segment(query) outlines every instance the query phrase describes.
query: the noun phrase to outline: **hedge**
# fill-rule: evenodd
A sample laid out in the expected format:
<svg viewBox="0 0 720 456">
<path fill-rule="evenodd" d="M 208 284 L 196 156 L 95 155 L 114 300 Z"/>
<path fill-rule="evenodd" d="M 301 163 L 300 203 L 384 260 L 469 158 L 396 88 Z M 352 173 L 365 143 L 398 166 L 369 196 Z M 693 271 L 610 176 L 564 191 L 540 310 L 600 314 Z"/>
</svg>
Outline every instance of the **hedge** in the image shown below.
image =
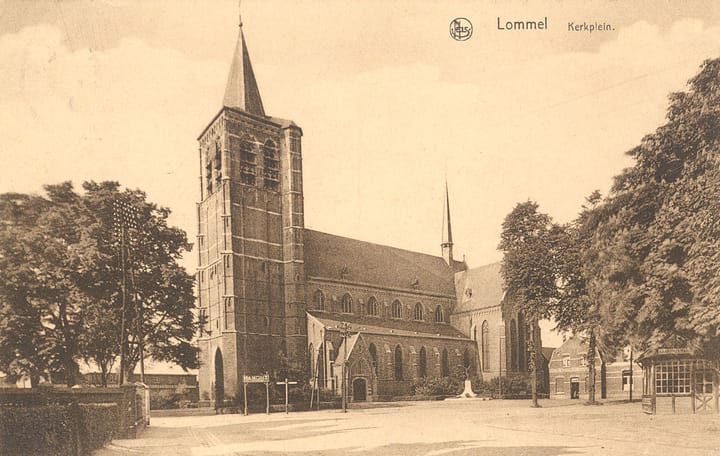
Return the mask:
<svg viewBox="0 0 720 456">
<path fill-rule="evenodd" d="M 61 456 L 68 455 L 88 454 L 94 450 L 100 448 L 111 440 L 119 417 L 119 410 L 117 404 L 83 404 L 77 405 L 11 406 L 3 406 L 0 410 L 0 454 L 24 456 L 49 454 Z"/>
<path fill-rule="evenodd" d="M 112 440 L 117 427 L 117 423 L 120 419 L 119 412 L 119 408 L 117 404 L 112 403 L 110 404 L 80 404 L 80 435 L 81 447 L 87 452 L 101 448 Z"/>
</svg>

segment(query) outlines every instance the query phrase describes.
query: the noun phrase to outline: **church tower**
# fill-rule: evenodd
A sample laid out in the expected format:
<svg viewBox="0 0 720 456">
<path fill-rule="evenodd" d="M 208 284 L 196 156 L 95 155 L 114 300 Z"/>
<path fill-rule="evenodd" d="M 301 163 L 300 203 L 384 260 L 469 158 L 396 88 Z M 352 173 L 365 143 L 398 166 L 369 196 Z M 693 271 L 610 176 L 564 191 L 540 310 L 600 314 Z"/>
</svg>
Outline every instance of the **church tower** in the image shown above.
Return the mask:
<svg viewBox="0 0 720 456">
<path fill-rule="evenodd" d="M 199 137 L 200 201 L 197 205 L 198 229 L 197 248 L 198 254 L 197 291 L 199 312 L 205 322 L 198 336 L 200 355 L 200 399 L 224 402 L 241 399 L 243 375 L 257 375 L 296 367 L 286 360 L 304 360 L 306 338 L 303 242 L 304 222 L 301 148 L 302 131 L 294 122 L 266 116 L 240 22 L 237 43 L 232 60 L 222 107 Z"/>
</svg>

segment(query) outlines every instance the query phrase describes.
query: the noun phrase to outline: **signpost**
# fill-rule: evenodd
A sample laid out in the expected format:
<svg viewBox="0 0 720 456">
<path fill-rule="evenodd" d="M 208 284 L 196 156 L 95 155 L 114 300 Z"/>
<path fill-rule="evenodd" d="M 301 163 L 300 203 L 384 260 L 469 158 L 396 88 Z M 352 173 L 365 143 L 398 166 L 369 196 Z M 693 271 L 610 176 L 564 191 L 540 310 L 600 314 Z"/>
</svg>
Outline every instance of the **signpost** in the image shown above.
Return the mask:
<svg viewBox="0 0 720 456">
<path fill-rule="evenodd" d="M 346 369 L 347 361 L 347 347 L 349 335 L 352 328 L 350 324 L 343 322 L 338 325 L 338 329 L 340 330 L 341 336 L 343 339 L 343 348 L 344 346 L 343 354 L 342 369 L 341 373 L 342 377 L 342 409 L 343 413 L 347 413 L 347 373 Z"/>
<path fill-rule="evenodd" d="M 248 383 L 264 383 L 266 387 L 266 414 L 269 414 L 269 384 L 270 386 L 269 372 L 261 375 L 243 375 L 244 404 L 244 415 L 248 415 L 247 387 Z"/>
<path fill-rule="evenodd" d="M 287 378 L 282 382 L 276 382 L 276 385 L 284 385 L 285 387 L 285 411 L 287 415 L 289 412 L 289 385 L 295 385 L 298 383 L 295 381 L 289 382 Z"/>
</svg>

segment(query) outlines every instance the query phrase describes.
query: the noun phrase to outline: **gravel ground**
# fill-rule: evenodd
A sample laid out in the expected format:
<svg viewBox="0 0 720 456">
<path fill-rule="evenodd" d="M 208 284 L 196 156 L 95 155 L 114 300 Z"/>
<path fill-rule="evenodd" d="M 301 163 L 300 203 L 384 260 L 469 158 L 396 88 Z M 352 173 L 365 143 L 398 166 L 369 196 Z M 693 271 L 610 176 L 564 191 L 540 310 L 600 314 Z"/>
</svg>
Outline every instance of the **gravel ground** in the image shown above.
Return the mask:
<svg viewBox="0 0 720 456">
<path fill-rule="evenodd" d="M 267 415 L 225 415 L 154 418 L 151 425 L 138 440 L 114 440 L 111 445 L 95 453 L 99 456 L 134 455 L 161 455 L 184 456 L 260 454 L 297 456 L 350 454 L 355 455 L 448 455 L 531 456 L 570 455 L 720 455 L 720 415 L 649 416 L 642 413 L 639 404 L 609 403 L 598 406 L 584 406 L 576 401 L 546 400 L 539 409 L 529 408 L 529 401 L 446 400 L 441 402 L 400 403 L 395 407 L 352 409 L 346 415 L 337 410 Z"/>
</svg>

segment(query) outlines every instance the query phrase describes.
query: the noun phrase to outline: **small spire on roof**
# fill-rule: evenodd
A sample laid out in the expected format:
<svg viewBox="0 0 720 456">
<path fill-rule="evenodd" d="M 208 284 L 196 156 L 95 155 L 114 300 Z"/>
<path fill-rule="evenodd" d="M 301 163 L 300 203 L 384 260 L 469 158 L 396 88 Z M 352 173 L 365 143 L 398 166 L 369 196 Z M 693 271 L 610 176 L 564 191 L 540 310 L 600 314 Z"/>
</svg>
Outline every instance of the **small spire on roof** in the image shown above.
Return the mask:
<svg viewBox="0 0 720 456">
<path fill-rule="evenodd" d="M 448 265 L 452 265 L 453 259 L 453 246 L 450 211 L 449 198 L 448 186 L 446 177 L 445 184 L 445 200 L 443 220 L 442 239 L 441 245 L 443 258 Z"/>
</svg>

